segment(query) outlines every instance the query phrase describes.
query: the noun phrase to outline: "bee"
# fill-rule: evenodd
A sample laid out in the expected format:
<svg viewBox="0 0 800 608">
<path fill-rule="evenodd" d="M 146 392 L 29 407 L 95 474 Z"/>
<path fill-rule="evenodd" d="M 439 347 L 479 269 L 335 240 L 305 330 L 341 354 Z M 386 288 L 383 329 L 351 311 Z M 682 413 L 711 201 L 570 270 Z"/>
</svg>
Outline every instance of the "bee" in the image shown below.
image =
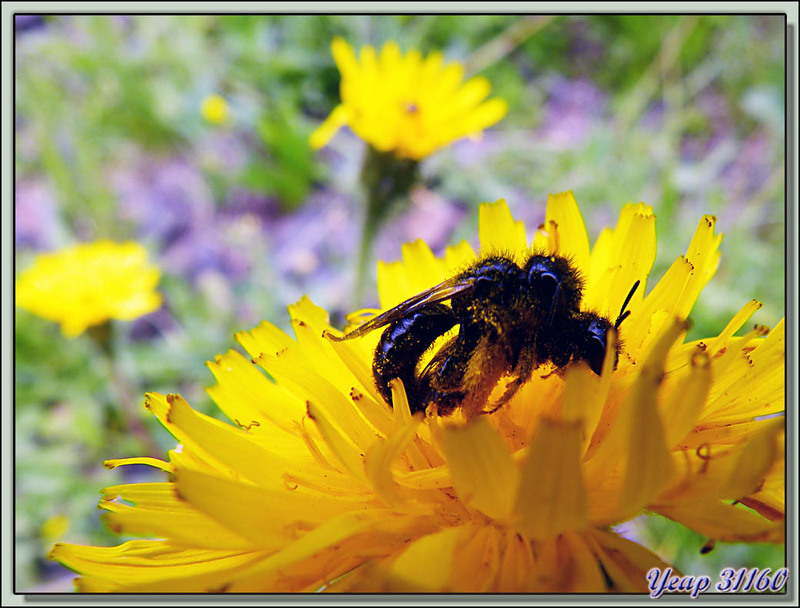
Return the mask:
<svg viewBox="0 0 800 608">
<path fill-rule="evenodd" d="M 574 361 L 585 361 L 595 374 L 600 375 L 606 354 L 608 331 L 616 331 L 630 312 L 625 310 L 640 282 L 634 283 L 615 322 L 594 312 L 581 310 L 584 282 L 579 272 L 566 257 L 533 253 L 521 266 L 510 256 L 499 254 L 484 257 L 449 279 L 412 297 L 368 321 L 342 337 L 328 336 L 336 341 L 358 338 L 380 328 L 385 328 L 375 350 L 372 369 L 377 389 L 389 405 L 393 402 L 389 381 L 398 378 L 403 381 L 411 411 L 425 411 L 434 402 L 439 415 L 448 415 L 460 406 L 467 418 L 494 411 L 506 403 L 540 366 L 550 362 L 558 371 Z M 488 401 L 497 384 L 505 375 L 510 377 L 499 400 L 491 405 Z M 458 331 L 430 356 L 426 356 L 436 341 L 456 327 Z M 618 361 L 620 345 L 617 340 L 614 356 L 614 368 Z"/>
</svg>

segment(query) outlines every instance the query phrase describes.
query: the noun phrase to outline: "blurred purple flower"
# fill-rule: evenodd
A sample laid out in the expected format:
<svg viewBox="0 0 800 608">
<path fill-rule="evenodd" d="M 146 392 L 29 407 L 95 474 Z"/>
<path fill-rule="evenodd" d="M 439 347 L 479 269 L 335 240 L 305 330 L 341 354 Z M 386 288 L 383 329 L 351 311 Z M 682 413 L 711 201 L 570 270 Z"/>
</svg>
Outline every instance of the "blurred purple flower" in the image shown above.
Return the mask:
<svg viewBox="0 0 800 608">
<path fill-rule="evenodd" d="M 592 128 L 602 117 L 606 110 L 606 96 L 590 82 L 581 79 L 572 80 L 559 76 L 554 76 L 548 83 L 548 98 L 545 104 L 540 136 L 557 148 L 570 148 L 577 147 L 586 140 Z"/>
<path fill-rule="evenodd" d="M 189 163 L 179 158 L 159 162 L 146 161 L 143 166 L 134 166 L 129 170 L 116 173 L 111 179 L 120 201 L 121 213 L 139 227 L 142 238 L 155 240 L 160 249 L 161 266 L 166 269 L 194 280 L 205 271 L 211 270 L 219 272 L 232 280 L 240 279 L 247 273 L 249 262 L 244 255 L 224 242 L 224 231 L 220 229 L 220 217 L 211 193 L 201 173 Z"/>
<path fill-rule="evenodd" d="M 57 219 L 56 202 L 52 191 L 45 182 L 29 179 L 17 180 L 15 187 L 15 243 L 17 247 L 28 247 L 39 250 L 53 249 L 56 245 L 59 226 Z"/>
</svg>

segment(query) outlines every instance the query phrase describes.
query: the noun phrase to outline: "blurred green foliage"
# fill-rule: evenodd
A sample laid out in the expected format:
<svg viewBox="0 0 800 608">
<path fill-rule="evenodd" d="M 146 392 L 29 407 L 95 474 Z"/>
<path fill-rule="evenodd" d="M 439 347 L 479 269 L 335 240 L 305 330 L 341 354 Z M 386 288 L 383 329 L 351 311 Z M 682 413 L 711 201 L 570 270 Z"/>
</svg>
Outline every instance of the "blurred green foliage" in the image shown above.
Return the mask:
<svg viewBox="0 0 800 608">
<path fill-rule="evenodd" d="M 114 544 L 120 539 L 102 528 L 94 508 L 100 488 L 153 472 L 102 469 L 103 459 L 140 455 L 153 448 L 127 431 L 119 400 L 128 400 L 161 456 L 175 443 L 141 407 L 144 391 L 179 392 L 203 412 L 219 416 L 202 389 L 213 381 L 202 362 L 235 346 L 231 335 L 266 319 L 288 329 L 287 303 L 310 291 L 321 306 L 338 312 L 370 304 L 336 299 L 352 270 L 338 258 L 316 260 L 299 257 L 295 267 L 318 268 L 306 284 L 285 272 L 276 248 L 285 241 L 325 239 L 324 226 L 280 237 L 272 228 L 302 211 L 312 195 L 357 197 L 355 177 L 362 150 L 342 136 L 321 154 L 310 151 L 306 138 L 339 102 L 339 77 L 328 47 L 338 34 L 356 46 L 396 39 L 403 49 L 439 50 L 489 78 L 493 93 L 509 101 L 509 115 L 478 145 L 443 150 L 421 164 L 424 184 L 465 213 L 448 234 L 450 243 L 464 237 L 475 243 L 478 203 L 503 197 L 531 231 L 543 217 L 546 194 L 573 189 L 593 240 L 603 226 L 613 225 L 624 202 L 645 200 L 657 212 L 658 256 L 649 289 L 687 245 L 702 213 L 716 214 L 725 236 L 721 268 L 694 308 L 691 338 L 716 334 L 751 297 L 766 302 L 754 320 L 772 326 L 784 315 L 784 24 L 782 16 L 620 15 L 523 17 L 511 15 L 295 16 L 46 16 L 41 27 L 16 35 L 15 162 L 17 180 L 47 184 L 54 197 L 57 229 L 34 246 L 18 237 L 17 268 L 24 268 L 37 247 L 56 247 L 75 239 L 140 238 L 163 255 L 187 227 L 182 224 L 166 235 L 156 236 L 120 205 L 114 174 L 133 170 L 142 156 L 158 166 L 179 160 L 198 171 L 214 205 L 206 224 L 248 257 L 247 270 L 235 278 L 224 270 L 192 273 L 186 266 L 167 268 L 160 287 L 166 303 L 162 311 L 138 322 L 115 324 L 114 360 L 104 359 L 88 336 L 67 341 L 53 325 L 17 310 L 15 329 L 15 494 L 17 589 L 70 589 L 62 568 L 43 559 L 53 540 L 42 538 L 41 526 L 51 515 L 68 515 L 72 543 Z M 647 533 L 685 572 L 713 572 L 730 563 L 782 564 L 782 547 L 723 547 L 699 557 L 700 540 L 668 521 L 647 525 Z M 199 110 L 204 96 L 220 93 L 231 107 L 231 125 L 204 123 Z M 167 216 L 172 202 L 168 194 L 154 216 Z M 154 176 L 142 171 L 134 182 L 149 185 Z M 208 246 L 206 232 L 194 240 L 197 251 Z M 237 214 L 238 223 L 221 225 L 218 219 Z M 110 365 L 126 382 L 114 385 Z M 254 213 L 263 229 L 252 229 Z"/>
</svg>

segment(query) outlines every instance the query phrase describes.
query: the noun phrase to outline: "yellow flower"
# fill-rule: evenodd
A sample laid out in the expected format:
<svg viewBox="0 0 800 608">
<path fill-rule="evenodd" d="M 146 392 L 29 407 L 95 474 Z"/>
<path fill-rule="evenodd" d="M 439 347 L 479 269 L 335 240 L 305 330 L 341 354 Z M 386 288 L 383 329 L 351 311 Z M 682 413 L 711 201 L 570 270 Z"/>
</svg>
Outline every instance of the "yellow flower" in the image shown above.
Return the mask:
<svg viewBox="0 0 800 608">
<path fill-rule="evenodd" d="M 161 304 L 161 296 L 155 290 L 160 277 L 159 269 L 147 263 L 147 251 L 136 242 L 119 243 L 103 240 L 94 243 L 80 244 L 53 253 L 37 255 L 32 266 L 21 273 L 16 281 L 15 292 L 16 306 L 46 319 L 59 322 L 64 336 L 78 336 L 90 326 L 102 323 L 110 319 L 133 320 L 158 308 Z"/>
<path fill-rule="evenodd" d="M 227 101 L 221 96 L 217 94 L 212 94 L 207 96 L 202 100 L 201 109 L 201 113 L 206 120 L 213 124 L 221 125 L 227 123 L 230 117 L 230 111 Z"/>
<path fill-rule="evenodd" d="M 331 45 L 332 54 L 341 74 L 341 102 L 326 120 L 311 136 L 310 143 L 315 150 L 324 147 L 341 127 L 347 125 L 361 138 L 380 152 L 392 152 L 398 157 L 418 160 L 460 138 L 479 135 L 482 131 L 502 119 L 507 111 L 507 103 L 498 97 L 484 102 L 490 91 L 490 83 L 484 77 L 474 77 L 462 83 L 465 69 L 458 63 L 443 64 L 443 55 L 437 51 L 423 59 L 419 51 L 413 50 L 403 56 L 396 42 L 386 42 L 378 56 L 372 46 L 363 46 L 358 60 L 353 49 L 342 38 L 335 38 Z"/>
<path fill-rule="evenodd" d="M 71 523 L 68 517 L 63 514 L 58 514 L 48 518 L 42 525 L 40 528 L 40 533 L 43 538 L 50 542 L 53 542 L 64 536 L 70 528 Z"/>
<path fill-rule="evenodd" d="M 106 465 L 148 464 L 169 473 L 168 481 L 115 486 L 103 490 L 102 507 L 112 530 L 149 538 L 107 548 L 56 544 L 50 556 L 81 574 L 78 589 L 99 592 L 282 591 L 644 592 L 649 568 L 668 566 L 649 550 L 615 533 L 612 527 L 646 510 L 662 514 L 720 541 L 783 541 L 784 508 L 781 453 L 782 412 L 784 389 L 784 321 L 767 333 L 762 327 L 737 338 L 734 334 L 759 305 L 748 303 L 719 336 L 684 344 L 685 319 L 702 288 L 718 268 L 720 236 L 714 234 L 714 217 L 702 218 L 685 256 L 681 256 L 646 296 L 644 287 L 636 291 L 620 331 L 624 344 L 616 371 L 608 358 L 601 377 L 582 364 L 569 365 L 563 374 L 541 368 L 500 410 L 464 423 L 458 417 L 412 416 L 401 383 L 393 383 L 393 410 L 382 401 L 371 376 L 372 351 L 381 332 L 337 343 L 322 336 L 332 330 L 326 313 L 305 298 L 290 308 L 294 338 L 266 322 L 236 338 L 252 359 L 232 350 L 208 364 L 218 383 L 208 392 L 236 427 L 197 412 L 179 395 L 148 394 L 145 405 L 180 442 L 167 462 L 146 458 L 107 461 Z M 655 217 L 646 204 L 625 205 L 616 228 L 604 230 L 592 249 L 572 194 L 551 196 L 544 226 L 533 236 L 532 247 L 570 256 L 586 279 L 585 306 L 605 315 L 616 315 L 633 282 L 646 280 L 655 255 Z M 403 248 L 403 261 L 378 266 L 381 306 L 386 309 L 454 274 L 479 256 L 466 243 L 451 247 L 439 259 L 420 240 Z M 480 255 L 500 250 L 522 258 L 530 249 L 523 225 L 513 220 L 503 200 L 480 207 Z"/>
</svg>

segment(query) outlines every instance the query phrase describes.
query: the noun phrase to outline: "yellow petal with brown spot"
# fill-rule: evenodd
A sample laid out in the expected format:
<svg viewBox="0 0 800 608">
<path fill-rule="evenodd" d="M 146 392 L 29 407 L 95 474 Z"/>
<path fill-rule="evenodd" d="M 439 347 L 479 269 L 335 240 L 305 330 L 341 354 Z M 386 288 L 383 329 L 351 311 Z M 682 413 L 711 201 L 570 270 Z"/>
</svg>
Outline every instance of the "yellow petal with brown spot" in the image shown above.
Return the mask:
<svg viewBox="0 0 800 608">
<path fill-rule="evenodd" d="M 583 220 L 574 197 L 571 191 L 561 193 L 549 196 L 546 209 L 545 226 L 550 238 L 548 251 L 570 258 L 584 277 L 590 270 L 590 249 L 588 237 Z"/>
</svg>

